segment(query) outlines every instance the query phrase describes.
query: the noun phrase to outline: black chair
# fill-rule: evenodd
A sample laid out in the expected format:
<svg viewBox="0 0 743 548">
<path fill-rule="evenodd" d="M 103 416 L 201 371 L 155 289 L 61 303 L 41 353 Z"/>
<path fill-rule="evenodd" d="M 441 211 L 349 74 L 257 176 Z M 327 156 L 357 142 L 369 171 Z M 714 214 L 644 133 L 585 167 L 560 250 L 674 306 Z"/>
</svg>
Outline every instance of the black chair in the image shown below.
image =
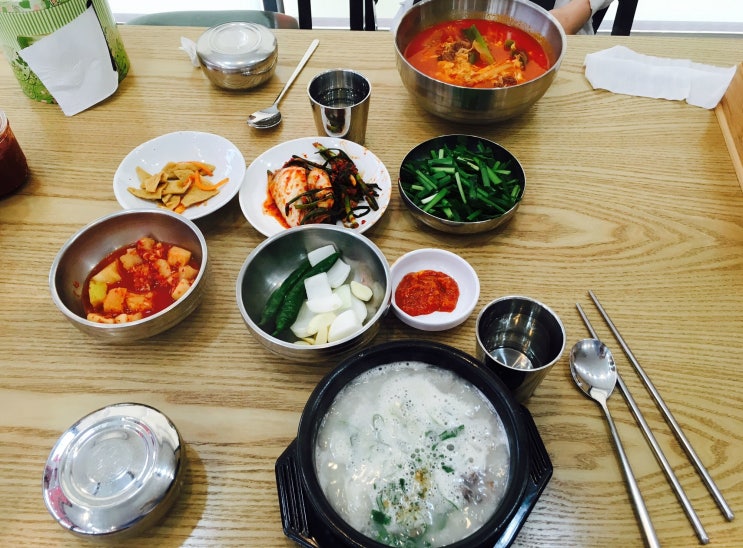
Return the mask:
<svg viewBox="0 0 743 548">
<path fill-rule="evenodd" d="M 350 18 L 349 25 L 351 30 L 376 30 L 376 20 L 375 5 L 378 0 L 349 0 L 349 6 Z M 310 0 L 298 0 L 298 16 L 300 29 L 312 29 L 312 13 Z"/>
<path fill-rule="evenodd" d="M 638 0 L 616 0 L 617 4 L 616 13 L 611 32 L 612 35 L 629 36 L 634 21 Z M 592 23 L 595 32 L 599 29 L 608 8 L 599 11 L 594 14 Z"/>
<path fill-rule="evenodd" d="M 349 0 L 350 14 L 350 26 L 351 30 L 361 30 L 372 31 L 376 30 L 376 20 L 375 5 L 378 0 Z"/>
</svg>

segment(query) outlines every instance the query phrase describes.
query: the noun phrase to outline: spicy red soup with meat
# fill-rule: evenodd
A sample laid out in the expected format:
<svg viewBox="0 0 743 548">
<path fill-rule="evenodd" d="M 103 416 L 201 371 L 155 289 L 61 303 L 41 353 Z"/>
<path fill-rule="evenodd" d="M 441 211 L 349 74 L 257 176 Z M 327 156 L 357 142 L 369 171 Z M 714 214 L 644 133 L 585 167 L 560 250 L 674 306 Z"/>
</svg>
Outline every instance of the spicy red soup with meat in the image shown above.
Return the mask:
<svg viewBox="0 0 743 548">
<path fill-rule="evenodd" d="M 93 270 L 83 286 L 83 306 L 88 320 L 100 323 L 123 323 L 137 320 L 153 315 L 168 307 L 185 294 L 197 276 L 200 266 L 190 251 L 175 245 L 145 237 L 130 245 L 116 250 L 101 261 Z"/>
<path fill-rule="evenodd" d="M 496 88 L 517 85 L 539 77 L 549 69 L 550 63 L 544 48 L 536 37 L 523 30 L 498 21 L 475 19 L 463 19 L 435 24 L 416 35 L 406 49 L 404 55 L 411 65 L 424 74 L 443 82 L 465 87 Z"/>
</svg>

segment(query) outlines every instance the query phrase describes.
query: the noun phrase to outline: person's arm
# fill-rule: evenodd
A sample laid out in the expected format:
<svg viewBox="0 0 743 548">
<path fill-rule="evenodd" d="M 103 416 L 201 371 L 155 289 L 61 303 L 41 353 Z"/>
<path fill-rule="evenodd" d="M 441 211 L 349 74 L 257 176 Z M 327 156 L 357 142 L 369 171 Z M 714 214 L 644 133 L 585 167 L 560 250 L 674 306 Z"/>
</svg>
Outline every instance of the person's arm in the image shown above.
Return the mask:
<svg viewBox="0 0 743 548">
<path fill-rule="evenodd" d="M 563 28 L 566 34 L 576 34 L 586 23 L 592 16 L 593 12 L 591 7 L 590 0 L 571 0 L 570 2 L 560 7 L 554 8 L 550 13 L 556 18 Z"/>
</svg>

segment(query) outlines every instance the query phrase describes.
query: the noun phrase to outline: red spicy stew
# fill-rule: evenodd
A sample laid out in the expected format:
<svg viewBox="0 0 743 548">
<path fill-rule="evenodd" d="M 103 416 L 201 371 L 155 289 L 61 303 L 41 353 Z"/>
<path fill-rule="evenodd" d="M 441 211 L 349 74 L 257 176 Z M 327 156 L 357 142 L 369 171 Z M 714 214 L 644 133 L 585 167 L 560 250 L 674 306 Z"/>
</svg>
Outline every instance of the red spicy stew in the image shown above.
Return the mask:
<svg viewBox="0 0 743 548">
<path fill-rule="evenodd" d="M 460 86 L 482 88 L 496 88 L 517 85 L 539 77 L 549 69 L 550 63 L 544 48 L 536 37 L 521 29 L 498 21 L 475 19 L 464 19 L 439 23 L 425 29 L 415 36 L 403 54 L 413 67 L 427 75 L 438 80 Z"/>
</svg>

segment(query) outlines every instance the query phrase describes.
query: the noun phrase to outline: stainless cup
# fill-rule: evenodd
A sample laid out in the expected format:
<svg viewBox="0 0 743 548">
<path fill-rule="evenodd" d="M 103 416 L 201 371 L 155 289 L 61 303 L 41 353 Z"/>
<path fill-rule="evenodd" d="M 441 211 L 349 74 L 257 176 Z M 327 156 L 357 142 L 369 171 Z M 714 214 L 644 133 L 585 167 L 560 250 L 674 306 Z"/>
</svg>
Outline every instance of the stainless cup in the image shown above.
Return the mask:
<svg viewBox="0 0 743 548">
<path fill-rule="evenodd" d="M 308 93 L 317 130 L 320 135 L 347 139 L 363 145 L 365 137 L 371 91 L 371 85 L 368 79 L 358 72 L 348 69 L 331 69 L 316 75 L 308 85 Z"/>
<path fill-rule="evenodd" d="M 566 336 L 561 320 L 554 312 L 542 303 L 524 296 L 507 296 L 495 300 L 484 306 L 478 316 L 476 323 L 477 346 L 476 351 L 477 358 L 497 374 L 520 403 L 527 400 L 561 356 L 565 348 Z"/>
</svg>

